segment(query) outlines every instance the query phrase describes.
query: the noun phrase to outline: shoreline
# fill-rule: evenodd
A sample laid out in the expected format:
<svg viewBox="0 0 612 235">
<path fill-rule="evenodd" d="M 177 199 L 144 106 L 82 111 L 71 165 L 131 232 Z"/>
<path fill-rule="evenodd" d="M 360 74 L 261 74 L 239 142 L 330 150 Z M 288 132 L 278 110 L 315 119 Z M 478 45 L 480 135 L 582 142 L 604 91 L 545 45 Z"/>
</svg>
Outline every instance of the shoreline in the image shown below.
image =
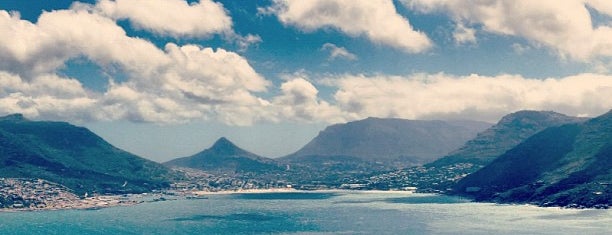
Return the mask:
<svg viewBox="0 0 612 235">
<path fill-rule="evenodd" d="M 131 194 L 127 197 L 124 195 L 108 195 L 91 197 L 83 199 L 66 204 L 59 204 L 48 207 L 36 208 L 0 208 L 0 213 L 34 212 L 47 211 L 72 210 L 96 210 L 113 207 L 125 207 L 154 202 L 174 200 L 205 199 L 209 199 L 205 196 L 220 195 L 245 194 L 287 193 L 336 193 L 359 194 L 390 194 L 413 195 L 438 195 L 443 196 L 447 194 L 431 193 L 419 193 L 411 191 L 389 190 L 363 190 L 341 189 L 302 190 L 292 188 L 272 188 L 268 189 L 255 189 L 233 190 L 211 191 L 167 191 L 159 193 L 153 193 Z M 582 208 L 570 207 L 549 207 L 526 203 L 511 203 L 485 202 L 469 201 L 473 203 L 490 203 L 503 206 L 506 205 L 525 206 L 543 208 L 573 209 L 578 210 L 594 209 L 597 210 L 604 209 L 606 210 L 610 208 L 594 208 L 586 207 Z"/>
<path fill-rule="evenodd" d="M 144 203 L 172 200 L 189 199 L 203 197 L 202 199 L 207 198 L 204 196 L 217 195 L 248 194 L 283 193 L 359 193 L 407 194 L 415 194 L 411 191 L 396 191 L 374 190 L 329 189 L 315 190 L 302 190 L 291 188 L 272 188 L 268 189 L 255 189 L 233 190 L 211 191 L 169 191 L 161 193 L 153 193 L 133 194 L 126 198 L 124 195 L 108 195 L 92 197 L 73 201 L 63 204 L 55 204 L 49 207 L 31 208 L 0 208 L 0 213 L 23 212 L 48 211 L 71 210 L 95 210 L 113 207 L 126 206 L 132 206 Z M 172 197 L 176 197 L 179 199 L 167 199 L 168 196 Z"/>
<path fill-rule="evenodd" d="M 246 194 L 269 193 L 367 193 L 390 194 L 416 194 L 412 191 L 388 190 L 363 190 L 341 189 L 331 189 L 309 190 L 302 190 L 290 188 L 272 188 L 270 189 L 256 189 L 234 190 L 212 191 L 185 191 L 194 195 L 218 195 L 241 194 Z M 422 194 L 431 194 L 429 193 L 419 193 Z"/>
<path fill-rule="evenodd" d="M 106 208 L 124 206 L 131 206 L 141 204 L 147 202 L 142 200 L 134 200 L 137 198 L 143 196 L 147 194 L 140 194 L 136 195 L 132 195 L 128 198 L 122 195 L 108 195 L 91 197 L 72 201 L 68 203 L 59 203 L 44 207 L 10 208 L 0 208 L 0 213 L 11 212 L 24 212 L 47 211 L 72 210 L 96 210 Z"/>
</svg>

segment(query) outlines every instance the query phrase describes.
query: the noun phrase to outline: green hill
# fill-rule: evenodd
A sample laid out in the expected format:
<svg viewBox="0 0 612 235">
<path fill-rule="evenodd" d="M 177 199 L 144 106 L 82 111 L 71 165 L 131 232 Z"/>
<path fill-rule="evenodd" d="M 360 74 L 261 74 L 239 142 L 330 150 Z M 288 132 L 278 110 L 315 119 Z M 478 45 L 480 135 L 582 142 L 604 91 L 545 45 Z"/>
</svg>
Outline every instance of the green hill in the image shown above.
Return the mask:
<svg viewBox="0 0 612 235">
<path fill-rule="evenodd" d="M 169 186 L 169 178 L 172 174 L 170 170 L 160 164 L 139 157 L 114 147 L 87 129 L 62 122 L 32 121 L 25 119 L 20 113 L 0 118 L 0 177 L 13 178 L 39 178 L 62 184 L 80 194 L 85 192 L 114 193 L 136 193 Z"/>
<path fill-rule="evenodd" d="M 609 207 L 612 203 L 612 190 L 609 186 L 612 182 L 612 111 L 601 116 L 580 124 L 569 124 L 558 127 L 549 128 L 532 136 L 514 148 L 508 151 L 480 170 L 459 181 L 453 188 L 455 193 L 470 196 L 480 201 L 491 201 L 507 203 L 532 203 L 545 206 L 598 207 Z"/>
<path fill-rule="evenodd" d="M 559 126 L 564 124 L 580 122 L 586 120 L 582 118 L 573 117 L 550 111 L 534 111 L 526 110 L 509 114 L 505 116 L 495 125 L 480 133 L 473 139 L 466 142 L 463 146 L 452 152 L 447 156 L 425 165 L 428 167 L 440 167 L 463 163 L 468 163 L 476 165 L 483 166 L 489 163 L 494 159 L 508 150 L 514 147 L 531 136 L 549 127 Z"/>
</svg>

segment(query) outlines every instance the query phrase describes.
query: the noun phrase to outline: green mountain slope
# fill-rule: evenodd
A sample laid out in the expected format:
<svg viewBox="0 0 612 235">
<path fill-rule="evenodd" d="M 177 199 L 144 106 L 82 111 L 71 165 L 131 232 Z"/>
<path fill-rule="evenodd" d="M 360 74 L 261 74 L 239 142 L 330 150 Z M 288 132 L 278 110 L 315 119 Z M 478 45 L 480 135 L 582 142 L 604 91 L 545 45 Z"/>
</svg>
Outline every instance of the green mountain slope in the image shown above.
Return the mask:
<svg viewBox="0 0 612 235">
<path fill-rule="evenodd" d="M 582 123 L 550 128 L 538 133 L 496 159 L 485 167 L 459 181 L 454 187 L 454 193 L 471 196 L 480 201 L 489 201 L 519 203 L 532 203 L 547 206 L 566 206 L 609 207 L 612 203 L 612 191 L 609 186 L 612 182 L 612 111 L 601 116 Z"/>
<path fill-rule="evenodd" d="M 17 177 L 32 178 L 40 178 L 67 186 L 78 193 L 90 192 L 111 193 L 145 192 L 150 190 L 168 186 L 172 174 L 170 170 L 162 165 L 139 157 L 114 147 L 87 129 L 60 122 L 29 121 L 18 114 L 0 118 L 0 177 L 13 178 Z"/>
<path fill-rule="evenodd" d="M 447 156 L 425 165 L 429 167 L 440 167 L 463 163 L 468 163 L 482 166 L 487 164 L 497 157 L 525 140 L 531 136 L 549 127 L 559 126 L 564 124 L 580 122 L 586 120 L 582 118 L 573 117 L 550 111 L 526 111 L 517 112 L 504 116 L 497 124 L 478 134 L 476 138 L 468 141 L 462 147 L 451 153 Z"/>
<path fill-rule="evenodd" d="M 375 177 L 378 189 L 410 187 L 417 187 L 419 192 L 446 192 L 460 179 L 476 171 L 493 160 L 497 157 L 539 131 L 549 127 L 584 121 L 586 119 L 567 116 L 562 114 L 548 111 L 519 111 L 505 116 L 497 123 L 479 134 L 474 138 L 466 142 L 463 146 L 452 152 L 447 156 L 422 166 L 411 167 L 392 172 L 384 173 Z"/>
</svg>

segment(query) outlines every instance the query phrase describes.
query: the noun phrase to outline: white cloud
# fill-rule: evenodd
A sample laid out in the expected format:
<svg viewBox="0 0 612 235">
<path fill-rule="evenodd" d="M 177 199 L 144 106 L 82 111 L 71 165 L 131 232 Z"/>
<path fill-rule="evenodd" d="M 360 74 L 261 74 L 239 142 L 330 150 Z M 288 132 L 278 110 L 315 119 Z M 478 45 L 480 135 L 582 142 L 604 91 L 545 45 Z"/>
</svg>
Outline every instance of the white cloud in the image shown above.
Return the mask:
<svg viewBox="0 0 612 235">
<path fill-rule="evenodd" d="M 0 9 L 0 35 L 4 35 L 0 39 L 0 59 L 3 63 L 0 63 L 0 70 L 19 71 L 24 73 L 33 74 L 50 71 L 62 65 L 67 56 L 67 52 L 63 49 L 63 45 L 57 45 L 54 47 L 55 42 L 52 36 L 47 33 L 40 30 L 38 26 L 27 21 L 20 19 L 18 14 L 10 14 L 6 11 Z M 44 54 L 39 53 L 46 50 Z"/>
<path fill-rule="evenodd" d="M 607 15 L 612 16 L 612 4 L 607 0 L 585 0 L 585 1 L 589 6 L 602 13 Z"/>
<path fill-rule="evenodd" d="M 281 88 L 282 94 L 274 98 L 273 103 L 276 109 L 278 109 L 279 115 L 285 119 L 303 121 L 319 121 L 335 123 L 336 122 L 341 122 L 346 120 L 343 116 L 338 108 L 331 105 L 327 102 L 319 99 L 318 94 L 318 89 L 304 78 L 298 77 L 281 84 Z"/>
<path fill-rule="evenodd" d="M 128 37 L 123 29 L 112 20 L 84 10 L 60 10 L 51 12 L 45 12 L 41 15 L 36 24 L 14 17 L 10 17 L 6 11 L 0 11 L 0 32 L 6 36 L 0 37 L 0 44 L 5 46 L 0 47 L 0 58 L 7 62 L 0 65 L 0 69 L 23 75 L 25 79 L 38 74 L 44 74 L 53 72 L 63 65 L 65 61 L 76 56 L 83 55 L 102 65 L 108 65 L 114 63 L 118 63 L 131 72 L 140 73 L 151 72 L 150 68 L 166 63 L 163 53 L 152 44 L 142 39 Z"/>
<path fill-rule="evenodd" d="M 232 22 L 231 18 L 221 4 L 208 0 L 200 0 L 199 2 L 190 4 L 183 0 L 101 0 L 96 3 L 95 8 L 102 14 L 114 19 L 128 19 L 135 27 L 154 32 L 161 35 L 168 35 L 176 37 L 204 37 L 214 34 L 231 31 L 232 26 Z"/>
<path fill-rule="evenodd" d="M 38 20 L 37 25 L 42 34 L 49 36 L 49 43 L 33 56 L 46 55 L 49 51 L 60 50 L 67 55 L 65 59 L 79 55 L 83 55 L 102 65 L 119 64 L 129 72 L 141 74 L 150 74 L 154 72 L 153 69 L 162 65 L 168 61 L 163 52 L 146 40 L 127 36 L 125 31 L 112 20 L 94 13 L 83 10 L 63 10 L 59 11 L 47 12 L 42 14 Z M 34 44 L 37 42 L 31 41 L 27 44 Z"/>
<path fill-rule="evenodd" d="M 219 49 L 215 51 L 210 48 L 203 48 L 193 45 L 178 46 L 174 44 L 167 44 L 165 52 L 169 62 L 157 68 L 152 77 L 143 77 L 136 75 L 126 82 L 119 84 L 113 83 L 102 99 L 104 116 L 108 116 L 112 119 L 127 118 L 134 121 L 161 122 L 183 122 L 194 119 L 204 119 L 215 118 L 227 123 L 235 125 L 249 125 L 264 118 L 265 114 L 264 106 L 268 106 L 268 102 L 254 95 L 253 92 L 265 92 L 270 83 L 254 71 L 245 59 L 235 53 Z"/>
<path fill-rule="evenodd" d="M 333 28 L 353 37 L 360 36 L 364 36 L 373 42 L 391 46 L 402 50 L 409 53 L 416 53 L 425 51 L 432 46 L 432 43 L 424 33 L 417 31 L 412 27 L 407 19 L 398 14 L 391 0 L 372 0 L 364 1 L 342 0 L 313 0 L 309 1 L 293 0 L 274 0 L 273 6 L 259 11 L 268 14 L 276 14 L 281 22 L 286 25 L 291 25 L 306 31 L 312 31 L 324 28 Z"/>
<path fill-rule="evenodd" d="M 602 26 L 594 27 L 592 21 L 590 13 L 585 4 L 610 15 L 610 5 L 608 0 L 566 0 L 562 1 L 550 0 L 533 1 L 529 0 L 487 0 L 483 1 L 467 0 L 402 0 L 404 4 L 413 9 L 424 12 L 441 11 L 446 12 L 459 24 L 465 23 L 482 25 L 483 30 L 491 33 L 516 36 L 525 38 L 538 45 L 543 45 L 557 52 L 562 56 L 568 56 L 577 60 L 586 61 L 602 57 L 612 57 L 612 22 Z"/>
<path fill-rule="evenodd" d="M 569 114 L 599 114 L 612 108 L 612 76 L 588 74 L 542 80 L 525 78 L 518 75 L 483 76 L 475 75 L 461 77 L 442 74 L 417 74 L 403 77 L 385 76 L 343 75 L 329 77 L 326 84 L 337 90 L 331 100 L 319 98 L 319 89 L 300 74 L 290 75 L 280 87 L 278 95 L 265 99 L 258 96 L 270 89 L 271 83 L 255 71 L 244 57 L 230 51 L 193 45 L 177 45 L 169 42 L 162 50 L 145 39 L 130 37 L 114 20 L 91 9 L 77 4 L 74 9 L 44 12 L 35 24 L 0 10 L 0 93 L 0 112 L 7 113 L 21 112 L 30 117 L 70 120 L 108 120 L 125 119 L 150 122 L 183 122 L 196 119 L 213 119 L 235 125 L 249 125 L 262 120 L 273 121 L 284 120 L 338 122 L 371 116 L 412 118 L 445 117 L 477 118 L 492 121 L 509 112 L 521 109 L 542 109 L 559 111 Z M 77 80 L 55 74 L 69 59 L 83 57 L 105 69 L 117 69 L 127 78 L 121 82 L 112 81 L 105 92 L 90 92 Z M 343 14 L 321 15 L 313 17 L 312 29 L 329 26 L 356 35 L 364 34 L 376 41 L 369 31 L 373 24 L 356 26 L 344 25 L 344 17 L 355 19 L 370 2 L 360 1 L 351 7 L 344 7 L 345 2 L 330 2 Z M 322 48 L 329 50 L 331 56 L 350 58 L 351 53 L 343 48 L 330 44 Z M 379 10 L 374 10 L 374 18 L 361 19 L 357 17 L 356 22 L 380 22 Z M 585 47 L 596 48 L 605 44 L 591 44 L 587 39 Z M 292 3 L 310 6 L 314 1 Z M 322 8 L 313 12 L 321 14 L 328 8 Z M 345 13 L 346 9 L 354 9 L 356 14 Z M 507 32 L 520 32 L 510 27 Z M 254 36 L 246 41 L 259 41 Z M 610 48 L 600 48 L 601 54 Z M 316 23 L 319 18 L 327 21 Z"/>
<path fill-rule="evenodd" d="M 244 58 L 235 53 L 221 49 L 215 50 L 194 45 L 180 46 L 170 43 L 162 50 L 146 40 L 127 36 L 126 32 L 113 20 L 77 4 L 76 8 L 43 13 L 35 24 L 10 15 L 5 11 L 0 11 L 0 33 L 6 36 L 0 37 L 0 53 L 0 70 L 12 75 L 2 81 L 2 92 L 0 96 L 5 112 L 21 112 L 32 117 L 56 118 L 49 113 L 54 109 L 59 113 L 65 111 L 81 115 L 77 119 L 128 119 L 136 121 L 161 122 L 182 122 L 194 119 L 218 119 L 230 124 L 247 125 L 264 118 L 267 111 L 263 109 L 270 103 L 254 95 L 259 92 L 265 92 L 271 83 L 257 73 Z M 121 83 L 112 82 L 107 91 L 100 94 L 85 90 L 77 80 L 58 77 L 54 75 L 70 58 L 84 57 L 105 69 L 116 69 L 128 79 Z M 72 88 L 79 87 L 80 95 L 74 95 Z"/>
<path fill-rule="evenodd" d="M 360 118 L 371 116 L 384 117 L 421 118 L 432 118 L 448 117 L 494 121 L 501 116 L 510 112 L 524 109 L 553 110 L 573 115 L 584 114 L 595 115 L 600 114 L 612 108 L 612 76 L 591 74 L 583 74 L 561 78 L 537 79 L 531 79 L 516 75 L 502 75 L 493 77 L 474 75 L 460 77 L 442 74 L 417 74 L 408 77 L 390 76 L 380 76 L 368 77 L 360 75 L 348 75 L 329 79 L 339 88 L 334 97 L 337 106 L 347 114 Z"/>
<path fill-rule="evenodd" d="M 329 60 L 341 59 L 352 60 L 356 60 L 357 56 L 354 54 L 349 52 L 346 48 L 342 47 L 339 47 L 334 44 L 330 43 L 325 43 L 321 48 L 321 50 L 328 51 L 330 55 L 329 56 Z"/>
<path fill-rule="evenodd" d="M 238 88 L 243 89 L 248 91 L 263 92 L 270 83 L 262 77 L 248 64 L 247 60 L 235 53 L 220 49 L 214 50 L 210 48 L 203 48 L 199 46 L 193 45 L 178 46 L 171 43 L 166 45 L 166 52 L 172 61 L 167 74 L 163 75 L 167 78 L 178 80 L 186 80 L 194 83 L 186 85 L 185 89 L 195 88 L 201 86 L 211 88 L 226 88 L 231 89 Z M 226 90 L 219 89 L 214 92 L 226 93 Z M 222 94 L 214 94 L 218 96 Z M 201 84 L 194 84 L 199 82 Z"/>
<path fill-rule="evenodd" d="M 89 111 L 97 102 L 94 96 L 87 92 L 77 80 L 50 75 L 36 77 L 29 80 L 24 80 L 20 76 L 0 71 L 0 105 L 0 109 L 4 113 L 22 113 L 28 116 L 33 117 L 43 116 L 49 119 L 53 119 L 86 120 L 91 118 Z"/>
<path fill-rule="evenodd" d="M 458 44 L 475 43 L 477 42 L 476 35 L 475 36 L 476 31 L 475 29 L 467 27 L 463 24 L 459 24 L 458 23 L 453 33 L 453 37 L 454 39 Z"/>
<path fill-rule="evenodd" d="M 526 52 L 530 50 L 530 47 L 528 45 L 524 45 L 519 43 L 513 43 L 511 46 L 513 50 L 515 53 L 520 55 L 525 53 Z"/>
<path fill-rule="evenodd" d="M 238 45 L 239 51 L 243 52 L 245 51 L 252 45 L 260 43 L 263 41 L 259 35 L 257 35 L 247 34 L 246 36 L 242 36 L 235 33 L 229 33 L 231 34 L 226 34 L 226 38 L 227 37 L 232 41 Z"/>
</svg>

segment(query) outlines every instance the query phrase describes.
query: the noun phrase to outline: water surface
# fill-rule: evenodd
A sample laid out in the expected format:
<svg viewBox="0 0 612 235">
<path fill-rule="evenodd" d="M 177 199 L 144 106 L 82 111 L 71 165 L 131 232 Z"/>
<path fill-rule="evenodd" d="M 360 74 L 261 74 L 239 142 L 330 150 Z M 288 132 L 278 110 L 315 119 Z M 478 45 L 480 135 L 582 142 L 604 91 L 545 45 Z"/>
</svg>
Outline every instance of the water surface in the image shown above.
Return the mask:
<svg viewBox="0 0 612 235">
<path fill-rule="evenodd" d="M 478 234 L 612 234 L 612 213 L 608 210 L 585 210 L 548 208 L 520 205 L 498 205 L 486 203 L 472 203 L 460 198 L 427 194 L 355 192 L 309 192 L 305 193 L 277 193 L 210 195 L 208 199 L 167 201 L 142 204 L 128 207 L 117 207 L 98 210 L 78 210 L 0 213 L 0 230 L 2 234 L 271 234 Z"/>
</svg>

